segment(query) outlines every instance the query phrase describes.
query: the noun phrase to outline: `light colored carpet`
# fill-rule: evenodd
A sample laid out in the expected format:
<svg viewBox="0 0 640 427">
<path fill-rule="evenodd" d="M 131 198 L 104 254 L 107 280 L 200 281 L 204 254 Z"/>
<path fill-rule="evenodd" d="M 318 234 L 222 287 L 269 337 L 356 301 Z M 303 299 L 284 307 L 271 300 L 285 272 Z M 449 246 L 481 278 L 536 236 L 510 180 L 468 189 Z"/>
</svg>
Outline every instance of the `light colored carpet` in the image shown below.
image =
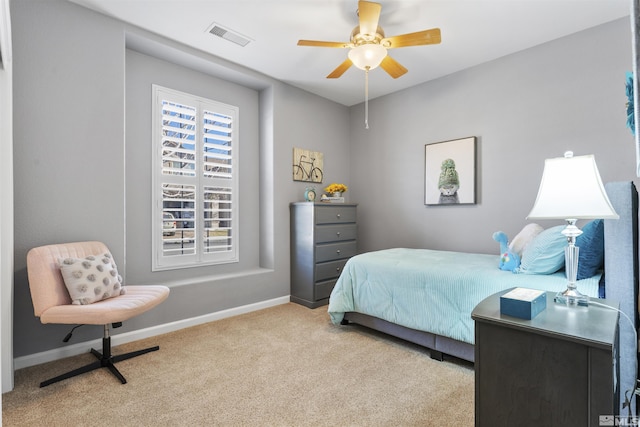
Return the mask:
<svg viewBox="0 0 640 427">
<path fill-rule="evenodd" d="M 14 390 L 3 395 L 3 426 L 12 426 L 355 426 L 472 426 L 474 418 L 474 375 L 472 364 L 449 358 L 442 363 L 431 359 L 427 350 L 356 326 L 335 326 L 330 323 L 325 307 L 313 310 L 291 303 L 186 329 L 113 348 L 116 354 L 159 344 L 161 350 L 116 364 L 129 383 L 122 385 L 104 368 L 40 389 L 39 382 L 95 360 L 89 353 L 16 371 Z"/>
</svg>

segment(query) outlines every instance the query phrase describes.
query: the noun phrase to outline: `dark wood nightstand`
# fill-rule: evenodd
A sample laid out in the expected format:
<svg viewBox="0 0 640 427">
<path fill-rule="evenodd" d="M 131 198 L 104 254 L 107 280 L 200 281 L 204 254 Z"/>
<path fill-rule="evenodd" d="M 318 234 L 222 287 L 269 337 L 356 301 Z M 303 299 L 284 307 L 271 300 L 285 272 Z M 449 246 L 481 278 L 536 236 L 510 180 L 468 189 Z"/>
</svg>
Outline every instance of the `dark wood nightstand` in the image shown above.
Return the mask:
<svg viewBox="0 0 640 427">
<path fill-rule="evenodd" d="M 521 426 L 599 426 L 600 415 L 618 415 L 619 402 L 618 329 L 618 303 L 600 299 L 594 300 L 613 309 L 592 305 L 588 307 L 569 307 L 553 303 L 554 293 L 547 292 L 547 308 L 530 321 L 500 314 L 500 296 L 508 291 L 503 291 L 487 298 L 475 307 L 471 315 L 475 322 L 475 423 L 476 427 Z"/>
</svg>

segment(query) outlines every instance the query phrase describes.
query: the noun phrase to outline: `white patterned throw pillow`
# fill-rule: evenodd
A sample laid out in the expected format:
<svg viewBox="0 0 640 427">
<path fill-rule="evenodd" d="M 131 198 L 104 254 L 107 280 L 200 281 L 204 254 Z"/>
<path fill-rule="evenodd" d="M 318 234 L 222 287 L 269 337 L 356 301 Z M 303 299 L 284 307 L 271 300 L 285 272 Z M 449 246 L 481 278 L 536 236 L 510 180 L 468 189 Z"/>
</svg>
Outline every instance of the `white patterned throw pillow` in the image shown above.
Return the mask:
<svg viewBox="0 0 640 427">
<path fill-rule="evenodd" d="M 98 255 L 91 255 L 84 258 L 60 258 L 58 261 L 63 279 L 72 300 L 72 304 L 79 305 L 84 305 L 89 304 L 109 298 L 121 295 L 125 293 L 125 289 L 122 282 L 122 278 L 118 273 L 116 265 L 110 252 Z"/>
</svg>

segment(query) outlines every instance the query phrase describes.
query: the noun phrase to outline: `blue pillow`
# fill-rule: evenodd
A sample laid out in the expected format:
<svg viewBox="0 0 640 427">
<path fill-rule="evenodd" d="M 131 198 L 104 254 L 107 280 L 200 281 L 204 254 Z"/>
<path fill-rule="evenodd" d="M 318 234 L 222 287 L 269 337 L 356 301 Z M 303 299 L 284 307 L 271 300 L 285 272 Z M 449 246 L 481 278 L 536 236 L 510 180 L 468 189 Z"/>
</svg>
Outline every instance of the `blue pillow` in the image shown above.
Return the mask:
<svg viewBox="0 0 640 427">
<path fill-rule="evenodd" d="M 586 224 L 582 229 L 583 233 L 576 238 L 576 245 L 579 249 L 577 280 L 580 280 L 594 276 L 604 265 L 604 222 L 600 219 L 596 219 Z"/>
<path fill-rule="evenodd" d="M 545 230 L 538 234 L 523 251 L 521 261 L 521 265 L 512 272 L 519 274 L 551 274 L 556 272 L 563 268 L 565 260 L 564 254 L 564 250 L 567 245 L 567 238 L 561 233 L 565 226 L 559 225 Z"/>
</svg>

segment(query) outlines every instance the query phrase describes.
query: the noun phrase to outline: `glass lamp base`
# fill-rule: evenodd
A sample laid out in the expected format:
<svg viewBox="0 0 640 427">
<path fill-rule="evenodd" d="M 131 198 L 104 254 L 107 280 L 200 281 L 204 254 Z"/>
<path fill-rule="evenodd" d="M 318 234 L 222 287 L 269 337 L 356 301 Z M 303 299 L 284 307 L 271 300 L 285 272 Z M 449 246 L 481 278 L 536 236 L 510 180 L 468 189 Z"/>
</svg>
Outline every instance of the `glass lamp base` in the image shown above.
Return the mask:
<svg viewBox="0 0 640 427">
<path fill-rule="evenodd" d="M 554 303 L 570 306 L 589 306 L 589 296 L 582 294 L 576 289 L 570 289 L 568 288 L 562 292 L 558 292 L 554 298 Z"/>
<path fill-rule="evenodd" d="M 589 297 L 581 293 L 577 290 L 576 283 L 578 267 L 579 253 L 579 249 L 575 244 L 576 237 L 583 233 L 575 225 L 577 219 L 567 219 L 567 227 L 563 229 L 562 234 L 567 237 L 568 244 L 565 248 L 565 265 L 566 275 L 568 282 L 565 290 L 556 294 L 554 301 L 558 304 L 563 304 L 569 306 L 589 306 Z"/>
</svg>

